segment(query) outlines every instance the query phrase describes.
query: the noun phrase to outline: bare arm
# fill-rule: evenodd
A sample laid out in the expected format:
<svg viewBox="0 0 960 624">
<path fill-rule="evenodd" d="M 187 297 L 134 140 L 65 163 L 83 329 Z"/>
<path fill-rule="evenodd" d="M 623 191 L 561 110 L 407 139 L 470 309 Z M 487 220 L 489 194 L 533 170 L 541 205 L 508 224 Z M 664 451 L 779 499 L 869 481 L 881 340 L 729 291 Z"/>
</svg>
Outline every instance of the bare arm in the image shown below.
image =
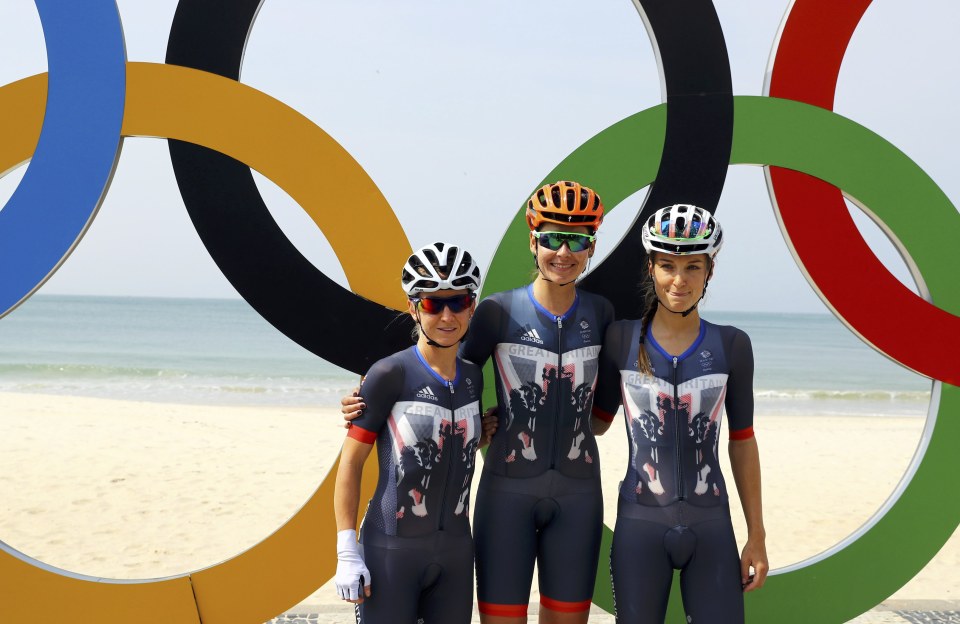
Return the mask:
<svg viewBox="0 0 960 624">
<path fill-rule="evenodd" d="M 755 436 L 741 440 L 732 440 L 728 443 L 731 466 L 746 520 L 748 535 L 741 557 L 741 572 L 744 591 L 752 591 L 763 586 L 769 567 L 765 545 L 766 535 L 763 520 L 761 490 L 761 476 L 758 446 Z M 754 572 L 751 578 L 750 573 L 751 566 Z"/>
<path fill-rule="evenodd" d="M 344 442 L 339 463 L 336 480 L 334 498 L 334 507 L 337 530 L 356 529 L 357 524 L 361 481 L 363 465 L 373 448 L 373 444 L 366 444 L 347 436 Z"/>
<path fill-rule="evenodd" d="M 337 526 L 337 552 L 338 560 L 337 571 L 334 579 L 338 595 L 344 600 L 354 603 L 361 603 L 370 596 L 372 582 L 370 573 L 362 558 L 357 542 L 356 529 L 363 464 L 373 446 L 348 437 L 344 442 L 337 473 L 334 497 L 334 507 Z"/>
</svg>

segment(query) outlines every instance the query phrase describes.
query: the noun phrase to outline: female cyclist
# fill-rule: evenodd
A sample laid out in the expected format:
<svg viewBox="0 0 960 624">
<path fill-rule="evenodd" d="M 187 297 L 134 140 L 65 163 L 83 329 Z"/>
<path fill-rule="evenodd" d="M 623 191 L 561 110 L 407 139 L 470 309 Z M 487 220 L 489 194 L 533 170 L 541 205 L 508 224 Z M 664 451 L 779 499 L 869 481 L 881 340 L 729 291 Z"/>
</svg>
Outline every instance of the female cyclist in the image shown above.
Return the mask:
<svg viewBox="0 0 960 624">
<path fill-rule="evenodd" d="M 417 344 L 373 364 L 361 387 L 367 408 L 353 422 L 343 446 L 337 475 L 334 504 L 338 533 L 338 564 L 335 582 L 340 598 L 357 604 L 357 624 L 415 624 L 419 621 L 467 624 L 472 616 L 474 551 L 469 522 L 469 501 L 476 449 L 492 431 L 482 432 L 480 401 L 483 377 L 478 366 L 457 357 L 456 347 L 464 335 L 475 308 L 475 293 L 480 285 L 480 272 L 469 253 L 455 246 L 438 242 L 420 249 L 408 258 L 402 273 L 402 285 L 409 299 L 409 312 L 419 327 Z M 378 444 L 379 481 L 364 518 L 359 547 L 355 531 L 359 502 L 362 467 L 376 440 Z"/>
<path fill-rule="evenodd" d="M 535 560 L 539 564 L 540 624 L 582 624 L 587 622 L 594 586 L 602 527 L 602 501 L 599 460 L 594 434 L 605 431 L 614 417 L 599 420 L 591 417 L 599 354 L 605 330 L 613 318 L 613 308 L 605 298 L 577 290 L 576 283 L 595 250 L 596 232 L 603 219 L 603 203 L 594 191 L 575 182 L 562 181 L 539 188 L 527 202 L 526 219 L 530 229 L 529 246 L 538 274 L 531 285 L 489 296 L 478 305 L 469 336 L 461 347 L 461 357 L 481 366 L 492 356 L 498 400 L 498 428 L 485 459 L 475 514 L 478 607 L 483 624 L 514 624 L 525 623 Z M 348 421 L 358 409 L 365 413 L 365 394 L 343 398 L 343 411 Z"/>
<path fill-rule="evenodd" d="M 617 622 L 625 624 L 660 624 L 664 621 L 674 569 L 679 569 L 683 604 L 690 623 L 743 624 L 743 593 L 763 586 L 768 567 L 761 502 L 759 452 L 753 432 L 753 356 L 749 337 L 737 328 L 712 324 L 700 318 L 697 308 L 707 288 L 722 241 L 721 227 L 708 211 L 695 206 L 680 204 L 658 210 L 644 226 L 642 239 L 648 258 L 647 308 L 642 320 L 617 321 L 608 328 L 602 349 L 595 409 L 613 415 L 623 402 L 629 445 L 629 465 L 620 489 L 611 560 Z M 718 462 L 719 431 L 724 407 L 729 421 L 729 455 L 749 534 L 742 554 L 738 555 L 729 512 L 727 490 Z"/>
<path fill-rule="evenodd" d="M 470 337 L 462 347 L 462 357 L 481 366 L 492 356 L 498 400 L 499 427 L 485 458 L 474 517 L 476 537 L 479 611 L 484 624 L 525 623 L 535 560 L 539 564 L 540 624 L 586 623 L 593 594 L 602 526 L 602 499 L 599 461 L 594 433 L 605 431 L 612 419 L 592 422 L 591 411 L 600 349 L 605 331 L 613 319 L 613 308 L 605 298 L 578 290 L 575 285 L 595 250 L 595 237 L 603 216 L 603 203 L 594 191 L 575 182 L 563 181 L 541 187 L 527 202 L 526 220 L 530 230 L 529 245 L 538 274 L 531 285 L 489 296 L 479 304 Z"/>
</svg>

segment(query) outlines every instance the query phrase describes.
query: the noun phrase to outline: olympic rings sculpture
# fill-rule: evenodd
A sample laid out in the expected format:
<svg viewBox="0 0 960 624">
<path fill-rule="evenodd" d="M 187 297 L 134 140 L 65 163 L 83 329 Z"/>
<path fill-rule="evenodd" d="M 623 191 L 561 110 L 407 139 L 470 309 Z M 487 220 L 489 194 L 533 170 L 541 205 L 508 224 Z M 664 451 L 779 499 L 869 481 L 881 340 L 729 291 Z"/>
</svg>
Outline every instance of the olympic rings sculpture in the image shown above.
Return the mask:
<svg viewBox="0 0 960 624">
<path fill-rule="evenodd" d="M 842 622 L 866 611 L 903 585 L 933 557 L 960 522 L 960 501 L 942 493 L 937 479 L 952 468 L 952 443 L 960 437 L 960 370 L 934 353 L 931 341 L 869 311 L 869 305 L 895 305 L 920 319 L 924 331 L 936 330 L 938 351 L 957 352 L 960 293 L 947 269 L 955 261 L 945 249 L 927 245 L 915 214 L 905 214 L 902 205 L 917 205 L 945 227 L 960 225 L 957 209 L 912 161 L 876 134 L 829 111 L 843 51 L 870 0 L 836 4 L 826 0 L 796 0 L 773 58 L 769 97 L 733 97 L 720 27 L 709 0 L 693 1 L 695 21 L 664 3 L 634 0 L 659 49 L 668 103 L 638 113 L 604 130 L 574 151 L 540 182 L 572 177 L 600 189 L 611 207 L 652 182 L 644 210 L 684 193 L 709 206 L 717 200 L 727 164 L 764 163 L 785 237 L 815 289 L 841 319 L 879 351 L 936 380 L 922 448 L 897 491 L 867 525 L 829 552 L 770 576 L 767 588 L 747 597 L 749 621 Z M 181 1 L 169 43 L 167 64 L 125 63 L 119 17 L 112 1 L 92 0 L 80 8 L 52 0 L 35 0 L 47 40 L 49 73 L 0 87 L 0 126 L 8 140 L 0 148 L 0 172 L 34 159 L 19 188 L 0 214 L 0 314 L 27 298 L 60 265 L 87 228 L 107 188 L 123 136 L 171 137 L 171 153 L 181 191 L 197 230 L 220 267 L 250 304 L 299 344 L 321 351 L 301 321 L 318 303 L 307 298 L 283 299 L 266 284 L 278 270 L 293 267 L 293 284 L 334 289 L 357 314 L 331 322 L 376 326 L 399 305 L 391 280 L 383 280 L 347 243 L 357 221 L 330 222 L 323 217 L 324 179 L 336 178 L 349 192 L 334 200 L 376 211 L 379 241 L 395 241 L 376 262 L 400 264 L 410 246 L 385 200 L 357 162 L 319 128 L 285 105 L 238 82 L 241 52 L 260 0 L 239 0 L 230 4 L 238 19 L 225 21 L 195 0 Z M 300 600 L 333 575 L 332 479 L 329 474 L 311 499 L 280 529 L 250 550 L 213 567 L 168 579 L 122 582 L 93 578 L 54 569 L 0 543 L 0 620 L 29 618 L 40 601 L 70 604 L 77 622 L 263 622 Z M 263 232 L 243 225 L 249 219 L 270 230 L 262 199 L 241 179 L 253 166 L 286 190 L 321 227 L 342 261 L 355 296 L 304 264 L 279 231 L 269 231 L 270 245 L 281 249 L 264 273 L 242 263 L 235 253 Z M 840 191 L 872 212 L 906 249 L 935 305 L 904 289 L 873 256 L 847 215 Z M 851 291 L 850 283 L 837 284 L 816 253 L 813 221 L 824 213 L 843 226 L 847 257 L 872 271 L 871 291 Z M 520 210 L 511 223 L 491 264 L 484 290 L 500 290 L 526 282 L 525 231 Z M 325 351 L 317 354 L 354 371 L 395 349 L 403 328 L 392 328 L 381 348 L 349 362 Z M 695 162 L 684 158 L 679 141 L 695 138 L 699 118 L 716 128 Z M 830 44 L 815 73 L 800 74 L 796 67 L 812 39 Z M 241 217 L 199 202 L 207 193 L 234 190 Z M 701 28 L 702 49 L 677 52 L 676 28 Z M 694 189 L 683 185 L 682 171 L 708 172 Z M 629 234 L 616 253 L 637 253 Z M 610 609 L 610 597 L 599 589 L 594 602 Z M 376 471 L 366 471 L 364 491 L 372 491 Z M 217 174 L 191 177 L 191 165 Z M 624 266 L 613 254 L 601 267 Z M 695 97 L 707 84 L 714 90 L 709 98 Z M 910 513 L 917 508 L 939 510 L 938 515 Z M 634 304 L 628 299 L 617 302 L 621 312 Z M 215 224 L 228 233 L 216 241 Z M 191 49 L 206 37 L 216 43 Z M 674 599 L 670 619 L 680 616 Z"/>
</svg>

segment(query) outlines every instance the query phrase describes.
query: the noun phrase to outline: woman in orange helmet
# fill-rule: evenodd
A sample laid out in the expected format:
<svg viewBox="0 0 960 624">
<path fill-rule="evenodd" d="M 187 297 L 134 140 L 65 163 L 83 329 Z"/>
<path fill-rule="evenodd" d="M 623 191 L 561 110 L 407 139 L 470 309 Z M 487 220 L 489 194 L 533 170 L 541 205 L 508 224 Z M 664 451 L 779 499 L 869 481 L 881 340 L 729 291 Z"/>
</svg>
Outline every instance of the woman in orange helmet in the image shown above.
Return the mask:
<svg viewBox="0 0 960 624">
<path fill-rule="evenodd" d="M 586 623 L 592 599 L 602 527 L 602 501 L 599 460 L 594 434 L 605 431 L 610 422 L 590 417 L 599 353 L 606 327 L 613 321 L 613 307 L 605 298 L 578 290 L 576 284 L 595 251 L 596 234 L 603 218 L 603 203 L 593 190 L 574 182 L 562 181 L 539 188 L 527 202 L 526 220 L 530 229 L 529 246 L 538 273 L 532 284 L 488 297 L 479 304 L 468 340 L 461 349 L 463 357 L 480 365 L 492 356 L 498 400 L 499 427 L 486 456 L 478 490 L 475 517 L 479 611 L 484 624 L 510 624 L 525 622 L 534 561 L 539 562 L 540 623 Z"/>
<path fill-rule="evenodd" d="M 498 427 L 485 460 L 474 511 L 479 611 L 483 624 L 518 624 L 526 621 L 534 562 L 539 562 L 540 624 L 586 624 L 593 594 L 602 527 L 602 501 L 599 460 L 594 434 L 606 431 L 612 418 L 592 417 L 592 404 L 600 349 L 606 328 L 614 318 L 612 305 L 602 297 L 578 290 L 577 284 L 595 250 L 596 235 L 603 218 L 603 204 L 595 191 L 576 182 L 561 181 L 540 187 L 527 202 L 526 220 L 530 229 L 529 246 L 538 273 L 528 286 L 494 294 L 480 302 L 461 350 L 463 358 L 481 366 L 492 357 L 498 400 Z M 345 397 L 342 408 L 348 419 L 364 406 L 361 397 Z"/>
</svg>

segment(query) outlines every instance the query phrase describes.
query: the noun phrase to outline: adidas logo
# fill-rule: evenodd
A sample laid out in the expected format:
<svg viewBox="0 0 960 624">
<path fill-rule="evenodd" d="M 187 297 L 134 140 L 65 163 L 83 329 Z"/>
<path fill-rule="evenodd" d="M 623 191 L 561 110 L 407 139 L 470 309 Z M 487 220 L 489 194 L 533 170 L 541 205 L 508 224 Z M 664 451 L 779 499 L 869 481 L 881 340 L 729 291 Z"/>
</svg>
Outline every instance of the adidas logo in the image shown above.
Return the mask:
<svg viewBox="0 0 960 624">
<path fill-rule="evenodd" d="M 525 330 L 521 330 L 519 337 L 520 341 L 533 342 L 542 345 L 545 343 L 535 328 L 527 326 Z"/>
<path fill-rule="evenodd" d="M 438 398 L 432 390 L 428 384 L 416 393 L 417 398 L 428 399 L 436 401 Z"/>
</svg>

